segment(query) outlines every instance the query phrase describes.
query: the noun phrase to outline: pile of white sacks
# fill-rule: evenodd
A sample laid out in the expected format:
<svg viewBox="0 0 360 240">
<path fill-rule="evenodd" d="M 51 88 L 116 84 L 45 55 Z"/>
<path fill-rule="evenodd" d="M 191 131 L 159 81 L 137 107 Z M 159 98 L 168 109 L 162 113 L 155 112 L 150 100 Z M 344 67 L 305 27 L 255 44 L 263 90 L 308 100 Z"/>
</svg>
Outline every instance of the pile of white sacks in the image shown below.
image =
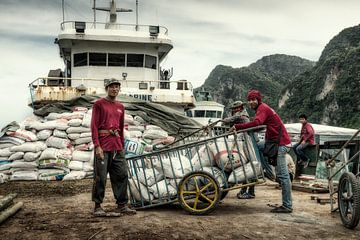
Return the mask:
<svg viewBox="0 0 360 240">
<path fill-rule="evenodd" d="M 23 180 L 71 180 L 87 178 L 91 178 L 93 174 L 94 147 L 92 143 L 91 132 L 90 128 L 92 111 L 82 107 L 76 107 L 73 112 L 61 113 L 51 113 L 44 118 L 32 116 L 26 119 L 20 124 L 20 128 L 15 131 L 7 131 L 5 135 L 0 138 L 0 184 L 6 181 Z M 168 144 L 174 141 L 173 137 L 168 136 L 168 133 L 157 126 L 146 124 L 138 115 L 134 118 L 130 115 L 126 115 L 125 120 L 125 137 L 125 146 L 127 156 L 136 154 L 140 154 L 153 149 L 153 144 L 157 145 Z"/>
</svg>

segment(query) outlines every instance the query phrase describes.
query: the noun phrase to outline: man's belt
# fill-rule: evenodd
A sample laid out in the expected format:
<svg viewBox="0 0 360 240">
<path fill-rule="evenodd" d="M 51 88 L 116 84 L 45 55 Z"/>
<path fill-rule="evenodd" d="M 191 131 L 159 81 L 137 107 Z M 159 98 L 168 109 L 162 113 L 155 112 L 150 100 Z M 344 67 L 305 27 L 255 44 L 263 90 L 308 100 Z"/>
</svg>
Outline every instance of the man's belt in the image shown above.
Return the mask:
<svg viewBox="0 0 360 240">
<path fill-rule="evenodd" d="M 104 136 L 111 135 L 119 137 L 120 136 L 119 132 L 120 131 L 116 129 L 114 130 L 100 130 L 98 131 L 100 136 Z"/>
</svg>

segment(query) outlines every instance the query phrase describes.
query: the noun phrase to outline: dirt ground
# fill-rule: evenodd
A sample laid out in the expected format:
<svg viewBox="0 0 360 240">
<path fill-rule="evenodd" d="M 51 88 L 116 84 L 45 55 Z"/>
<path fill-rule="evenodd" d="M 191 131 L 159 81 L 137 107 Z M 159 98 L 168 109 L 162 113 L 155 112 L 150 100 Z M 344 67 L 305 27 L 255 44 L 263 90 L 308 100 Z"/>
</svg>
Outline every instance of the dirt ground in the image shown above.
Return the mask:
<svg viewBox="0 0 360 240">
<path fill-rule="evenodd" d="M 186 213 L 179 204 L 175 204 L 138 211 L 136 215 L 109 218 L 94 218 L 91 213 L 93 206 L 90 197 L 92 183 L 90 179 L 73 182 L 12 182 L 0 185 L 0 195 L 17 192 L 18 196 L 14 202 L 22 201 L 25 205 L 17 214 L 9 219 L 0 226 L 0 239 L 38 239 L 161 239 L 360 239 L 360 226 L 352 230 L 346 229 L 342 224 L 338 213 L 331 213 L 329 204 L 322 205 L 311 199 L 311 196 L 317 196 L 328 199 L 329 194 L 318 194 L 293 191 L 294 209 L 293 214 L 276 214 L 268 212 L 271 208 L 266 204 L 280 203 L 281 193 L 274 184 L 268 183 L 256 186 L 256 198 L 249 200 L 237 200 L 235 191 L 231 191 L 214 212 L 206 216 L 193 216 Z M 109 184 L 103 206 L 107 211 L 116 207 Z"/>
</svg>

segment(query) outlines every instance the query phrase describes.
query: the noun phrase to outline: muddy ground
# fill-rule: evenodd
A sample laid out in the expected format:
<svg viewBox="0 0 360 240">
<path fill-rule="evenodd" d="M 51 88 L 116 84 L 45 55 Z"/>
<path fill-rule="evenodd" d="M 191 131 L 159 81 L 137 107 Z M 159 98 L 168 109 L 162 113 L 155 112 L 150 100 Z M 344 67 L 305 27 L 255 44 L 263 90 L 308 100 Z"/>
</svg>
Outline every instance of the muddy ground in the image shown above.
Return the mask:
<svg viewBox="0 0 360 240">
<path fill-rule="evenodd" d="M 311 196 L 318 196 L 322 198 L 328 198 L 329 194 L 318 194 L 293 191 L 294 205 L 294 212 L 290 214 L 276 214 L 268 212 L 271 208 L 266 204 L 280 203 L 281 193 L 272 182 L 256 186 L 256 198 L 249 200 L 237 200 L 236 195 L 236 190 L 230 192 L 213 213 L 206 216 L 193 216 L 188 214 L 177 204 L 170 205 L 138 211 L 135 216 L 127 216 L 108 218 L 96 218 L 91 215 L 93 207 L 90 197 L 92 183 L 90 179 L 73 182 L 12 182 L 0 185 L 0 196 L 15 192 L 19 194 L 14 202 L 22 201 L 24 205 L 23 209 L 0 226 L 0 239 L 38 239 L 161 239 L 360 239 L 360 226 L 351 231 L 342 226 L 339 213 L 331 213 L 329 204 L 322 205 L 311 199 Z M 103 206 L 108 210 L 113 209 L 115 205 L 109 184 Z"/>
</svg>

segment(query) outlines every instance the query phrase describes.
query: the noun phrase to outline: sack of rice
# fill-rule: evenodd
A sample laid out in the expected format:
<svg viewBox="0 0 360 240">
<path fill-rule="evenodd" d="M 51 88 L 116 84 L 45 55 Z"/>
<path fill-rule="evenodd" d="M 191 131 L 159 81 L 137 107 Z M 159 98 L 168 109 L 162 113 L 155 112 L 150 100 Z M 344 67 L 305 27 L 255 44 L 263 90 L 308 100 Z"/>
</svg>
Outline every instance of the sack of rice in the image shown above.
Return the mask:
<svg viewBox="0 0 360 240">
<path fill-rule="evenodd" d="M 18 146 L 14 146 L 10 148 L 10 151 L 15 152 L 37 152 L 45 150 L 47 147 L 47 146 L 44 142 L 40 141 L 36 141 L 38 142 L 26 142 Z"/>
<path fill-rule="evenodd" d="M 72 155 L 72 160 L 75 161 L 86 162 L 90 162 L 94 157 L 94 152 L 92 151 L 83 151 L 75 150 Z"/>
<path fill-rule="evenodd" d="M 125 139 L 125 150 L 127 154 L 132 153 L 130 154 L 141 155 L 144 151 L 144 147 L 145 149 L 146 144 L 140 141 L 136 141 L 128 139 Z"/>
<path fill-rule="evenodd" d="M 49 147 L 60 148 L 58 149 L 68 148 L 72 147 L 72 146 L 69 139 L 65 139 L 52 136 L 46 140 L 46 145 Z"/>
<path fill-rule="evenodd" d="M 40 140 L 45 140 L 47 139 L 52 135 L 53 131 L 48 129 L 46 129 L 39 131 L 37 134 L 37 138 Z"/>
<path fill-rule="evenodd" d="M 42 152 L 40 151 L 38 152 L 26 152 L 23 157 L 24 161 L 30 162 L 33 161 L 38 160 L 38 159 L 40 156 Z"/>
<path fill-rule="evenodd" d="M 253 178 L 255 178 L 255 176 L 261 176 L 262 172 L 260 163 L 257 161 L 252 161 L 254 168 L 254 170 L 250 162 L 248 163 L 235 169 L 234 171 L 230 173 L 230 175 L 228 179 L 228 182 L 233 183 L 241 183 L 245 182 L 246 178 L 248 179 L 249 180 Z"/>
<path fill-rule="evenodd" d="M 68 137 L 66 132 L 64 131 L 60 131 L 62 130 L 55 129 L 53 133 L 53 136 L 56 137 L 60 138 L 64 138 L 66 139 Z"/>
<path fill-rule="evenodd" d="M 157 170 L 161 173 L 163 173 L 165 177 L 172 178 L 181 178 L 192 170 L 190 161 L 186 156 L 182 155 L 179 155 L 175 154 L 177 155 L 171 156 L 165 155 L 161 157 L 161 161 L 157 159 L 153 159 L 153 165 L 155 168 Z"/>
<path fill-rule="evenodd" d="M 129 178 L 128 185 L 129 186 L 128 190 L 129 190 L 128 196 L 132 198 L 137 201 L 151 202 L 154 198 L 153 194 L 151 193 L 149 189 L 140 182 L 133 178 Z"/>
<path fill-rule="evenodd" d="M 21 129 L 19 129 L 15 131 L 8 131 L 5 133 L 9 136 L 15 137 L 21 139 L 22 139 L 29 142 L 36 141 L 38 140 L 37 136 L 33 132 Z"/>
<path fill-rule="evenodd" d="M 172 198 L 177 196 L 177 190 L 170 184 L 169 180 L 165 179 L 158 182 L 157 182 L 154 184 L 149 188 L 153 194 L 155 198 L 165 198 L 169 197 Z"/>
<path fill-rule="evenodd" d="M 68 125 L 71 127 L 79 127 L 82 123 L 83 120 L 81 119 L 72 119 L 68 121 Z"/>
<path fill-rule="evenodd" d="M 86 175 L 86 172 L 84 171 L 71 171 L 69 174 L 65 175 L 63 179 L 64 181 L 69 180 L 77 180 L 84 179 Z"/>
<path fill-rule="evenodd" d="M 144 132 L 142 136 L 144 138 L 151 139 L 155 139 L 164 138 L 168 137 L 168 133 L 165 131 L 161 129 L 152 128 L 150 129 L 147 128 Z"/>
</svg>

